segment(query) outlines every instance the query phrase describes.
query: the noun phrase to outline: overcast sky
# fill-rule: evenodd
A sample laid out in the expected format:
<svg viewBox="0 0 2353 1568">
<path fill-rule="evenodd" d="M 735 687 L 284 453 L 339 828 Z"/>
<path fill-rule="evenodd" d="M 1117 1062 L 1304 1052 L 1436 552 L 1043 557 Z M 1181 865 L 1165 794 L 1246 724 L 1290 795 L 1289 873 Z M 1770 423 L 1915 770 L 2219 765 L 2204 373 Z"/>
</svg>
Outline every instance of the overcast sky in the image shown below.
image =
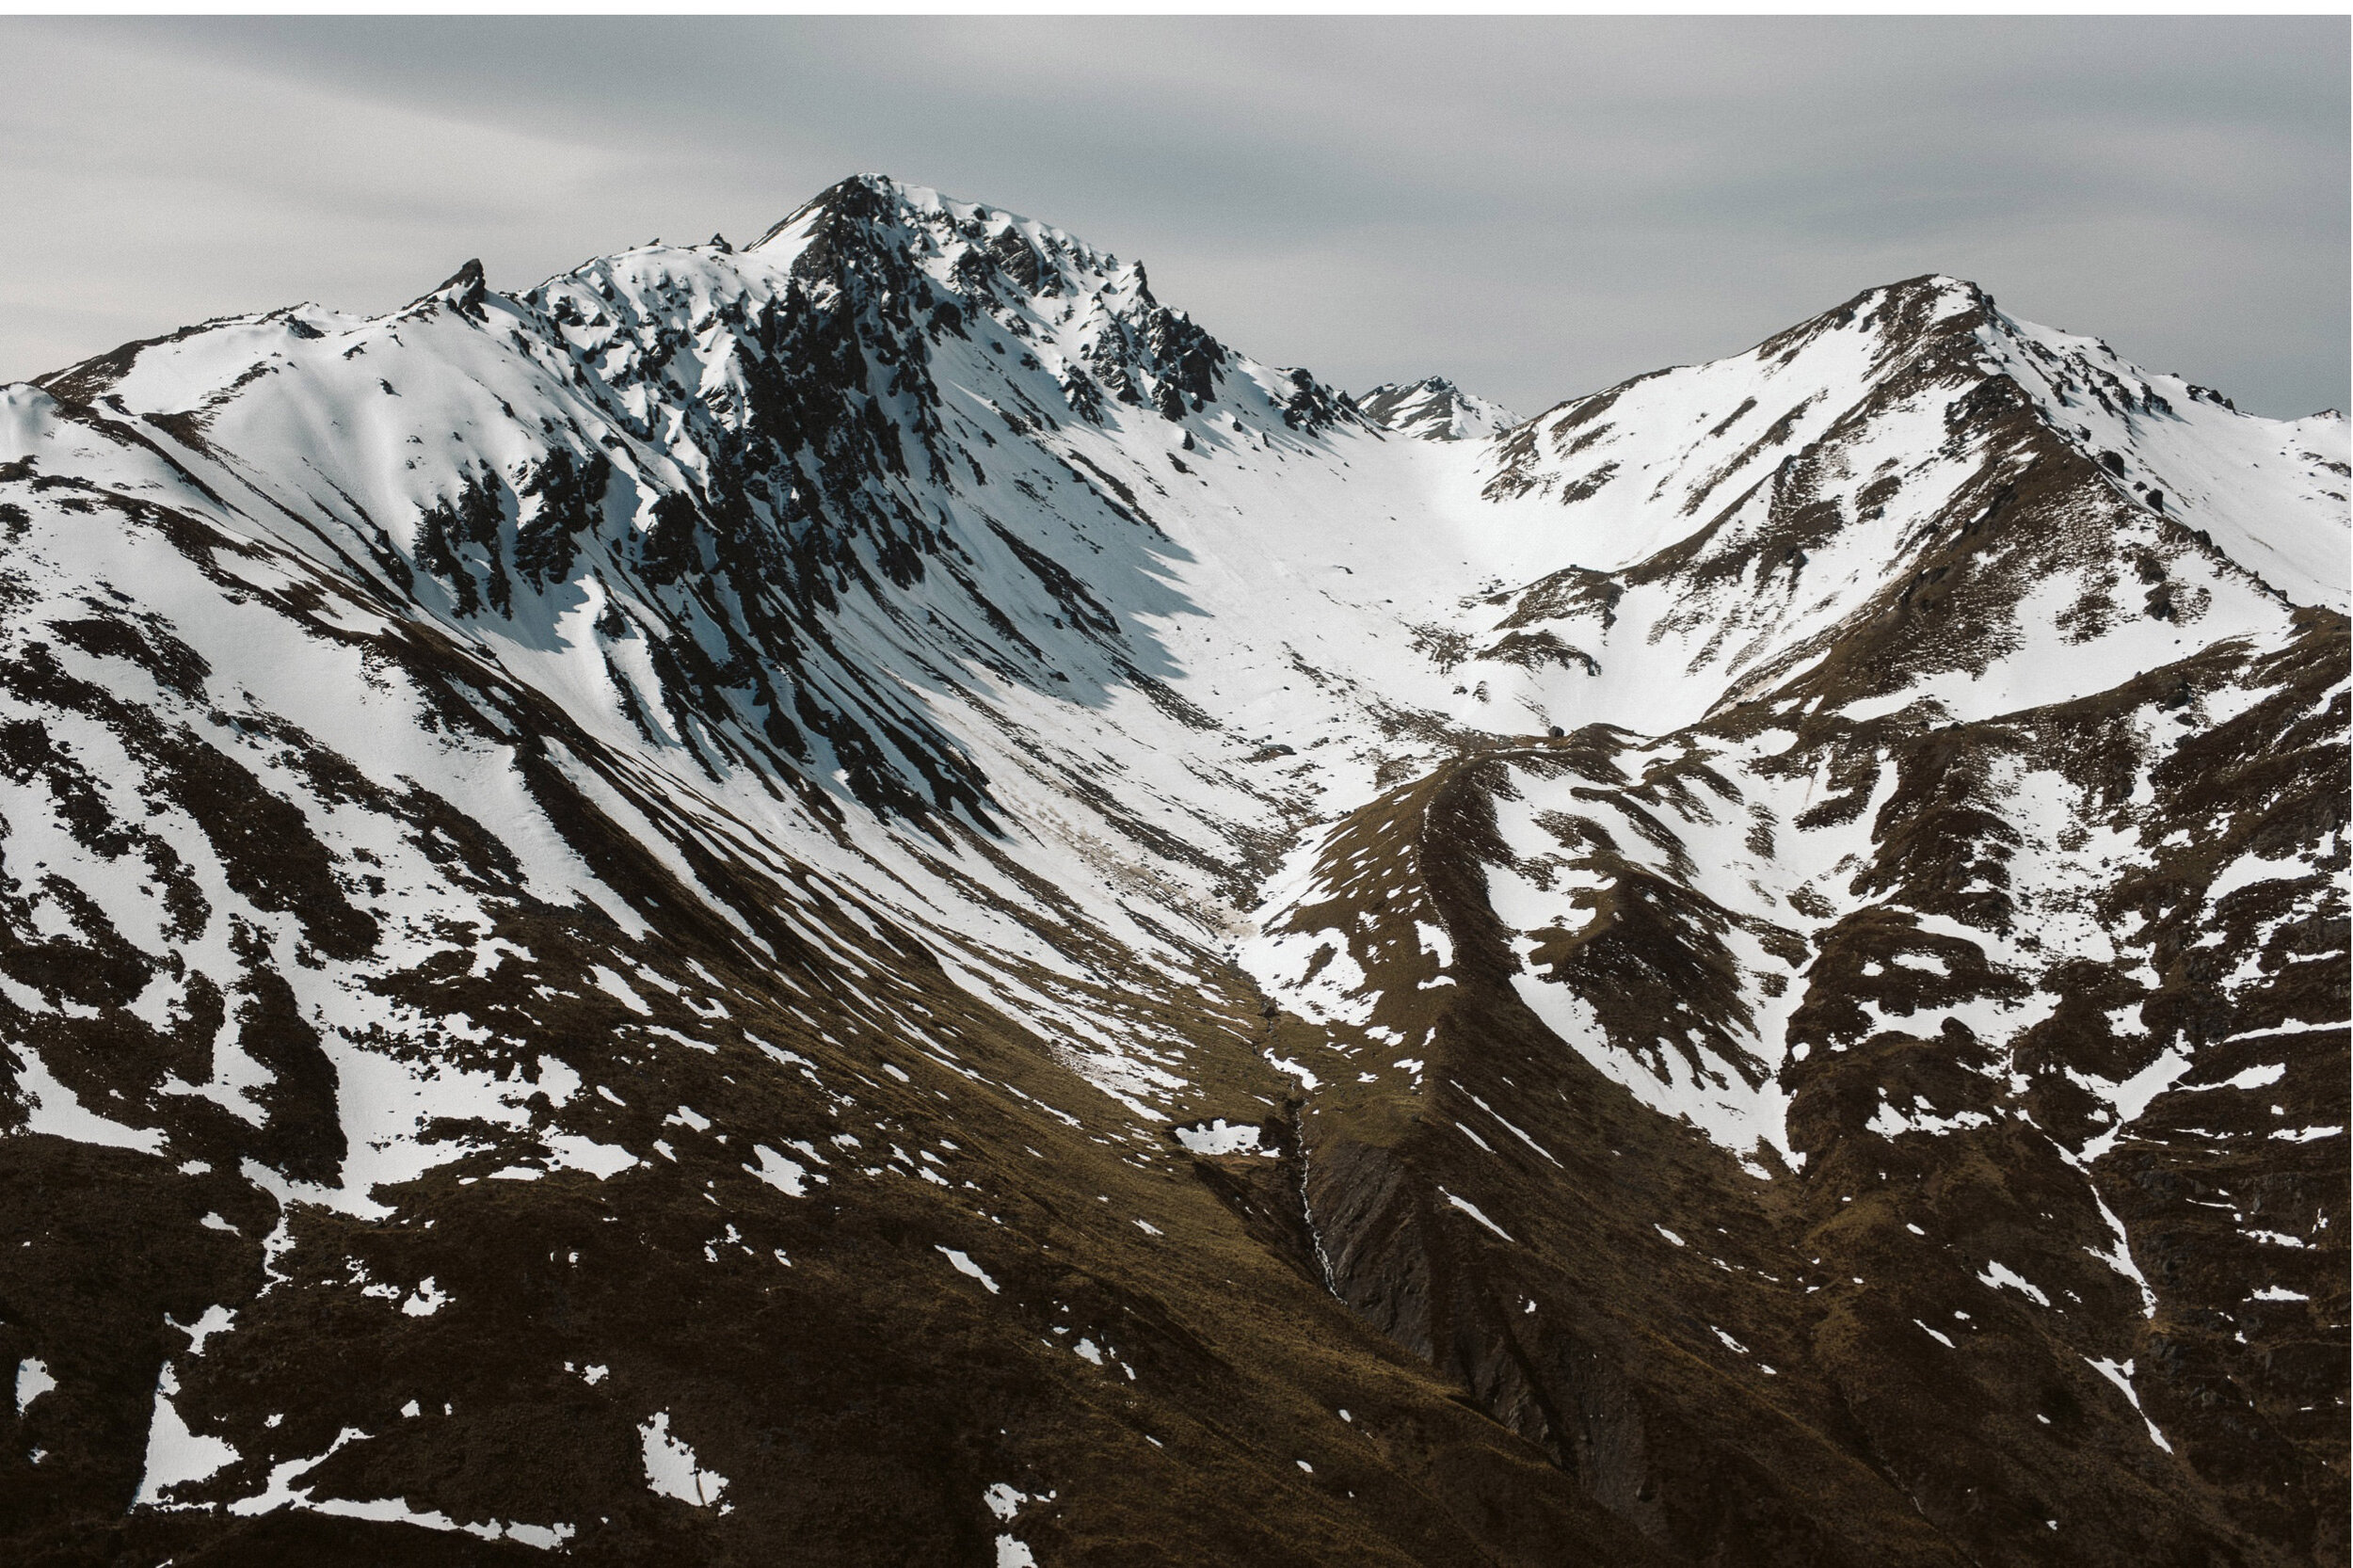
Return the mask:
<svg viewBox="0 0 2353 1568">
<path fill-rule="evenodd" d="M 2015 315 L 2097 335 L 2143 364 L 2222 388 L 2249 410 L 2288 416 L 2346 402 L 2348 260 L 2346 19 L 1810 20 L 182 19 L 0 22 L 0 380 L 26 376 L 200 318 L 310 299 L 349 311 L 397 307 L 478 254 L 496 287 L 518 292 L 590 256 L 650 239 L 748 238 L 836 178 L 869 168 L 1042 218 L 1149 267 L 1156 294 L 1257 359 L 1307 366 L 1345 388 L 1438 372 L 1525 412 L 1648 369 L 1735 352 L 1869 285 L 1934 270 L 1976 279 Z"/>
</svg>

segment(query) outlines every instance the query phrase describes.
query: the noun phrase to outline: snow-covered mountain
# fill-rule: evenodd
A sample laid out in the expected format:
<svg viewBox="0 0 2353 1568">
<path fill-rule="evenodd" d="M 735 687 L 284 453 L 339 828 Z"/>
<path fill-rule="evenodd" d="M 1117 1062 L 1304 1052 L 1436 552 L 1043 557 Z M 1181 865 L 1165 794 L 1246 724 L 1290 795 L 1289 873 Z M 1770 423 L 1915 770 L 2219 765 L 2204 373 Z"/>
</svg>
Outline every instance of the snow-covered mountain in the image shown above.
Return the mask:
<svg viewBox="0 0 2353 1568">
<path fill-rule="evenodd" d="M 1518 417 L 1497 404 L 1466 392 L 1444 377 L 1433 376 L 1412 383 L 1382 383 L 1355 400 L 1360 412 L 1387 428 L 1431 440 L 1460 440 L 1497 434 L 1520 424 Z"/>
<path fill-rule="evenodd" d="M 0 392 L 0 1155 L 20 1241 L 0 1266 L 0 1355 L 19 1368 L 0 1517 L 26 1560 L 768 1560 L 784 1542 L 817 1562 L 2281 1562 L 2345 1560 L 2346 425 L 2265 421 L 1937 277 L 1881 287 L 1729 360 L 1657 373 L 1521 421 L 1438 378 L 1355 397 L 1233 350 L 1153 296 L 1143 269 L 1032 220 L 866 175 L 831 188 L 750 246 L 644 247 L 505 296 L 474 266 L 380 319 L 301 307 L 203 324 Z"/>
</svg>

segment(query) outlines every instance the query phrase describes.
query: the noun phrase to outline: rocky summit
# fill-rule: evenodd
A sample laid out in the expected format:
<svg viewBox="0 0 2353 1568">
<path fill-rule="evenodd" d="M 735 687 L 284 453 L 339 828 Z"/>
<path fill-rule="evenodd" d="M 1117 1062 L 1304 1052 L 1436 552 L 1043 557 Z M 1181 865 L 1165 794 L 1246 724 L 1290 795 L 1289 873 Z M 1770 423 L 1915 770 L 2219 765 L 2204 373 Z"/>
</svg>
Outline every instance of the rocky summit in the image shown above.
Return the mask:
<svg viewBox="0 0 2353 1568">
<path fill-rule="evenodd" d="M 0 1556 L 12 1564 L 1103 1564 L 2262 1568 L 2347 1560 L 2347 424 L 2336 412 L 2278 423 L 1934 276 L 1876 287 L 1728 359 L 1654 373 L 1519 419 L 1438 377 L 1361 395 L 1250 359 L 1154 296 L 1144 266 L 1010 212 L 861 175 L 744 245 L 645 246 L 506 295 L 473 264 L 387 316 L 299 306 L 197 325 L 0 391 Z"/>
</svg>

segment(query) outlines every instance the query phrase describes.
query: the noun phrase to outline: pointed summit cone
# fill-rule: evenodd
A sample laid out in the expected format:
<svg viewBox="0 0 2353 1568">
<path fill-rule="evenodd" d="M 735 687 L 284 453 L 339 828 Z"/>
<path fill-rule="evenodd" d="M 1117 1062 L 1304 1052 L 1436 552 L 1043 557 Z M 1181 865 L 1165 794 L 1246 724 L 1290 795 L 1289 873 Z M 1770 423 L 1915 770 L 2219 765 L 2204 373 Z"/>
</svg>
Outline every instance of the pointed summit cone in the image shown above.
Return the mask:
<svg viewBox="0 0 2353 1568">
<path fill-rule="evenodd" d="M 411 302 L 408 309 L 413 311 L 438 302 L 446 303 L 459 313 L 479 320 L 482 300 L 487 292 L 486 275 L 479 258 L 468 260 L 450 277 Z"/>
</svg>

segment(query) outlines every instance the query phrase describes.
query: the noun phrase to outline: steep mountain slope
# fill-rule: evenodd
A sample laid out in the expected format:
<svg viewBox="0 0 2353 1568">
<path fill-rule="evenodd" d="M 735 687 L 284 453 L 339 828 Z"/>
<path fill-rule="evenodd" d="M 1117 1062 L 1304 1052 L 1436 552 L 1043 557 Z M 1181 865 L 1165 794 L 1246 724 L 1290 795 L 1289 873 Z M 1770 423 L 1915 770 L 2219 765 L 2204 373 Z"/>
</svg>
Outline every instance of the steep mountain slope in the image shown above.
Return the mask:
<svg viewBox="0 0 2353 1568">
<path fill-rule="evenodd" d="M 12 1073 L 0 1165 L 24 1243 L 0 1269 L 0 1355 L 20 1368 L 0 1488 L 24 1561 L 765 1560 L 787 1540 L 817 1562 L 2278 1562 L 2345 1560 L 2345 425 L 2260 421 L 1936 278 L 1881 288 L 1734 359 L 1652 376 L 1519 423 L 1436 380 L 1353 399 L 1236 353 L 1153 298 L 1143 270 L 1031 220 L 868 176 L 840 184 L 750 246 L 646 247 L 508 297 L 472 268 L 383 319 L 299 308 L 200 326 L 0 393 L 0 1059 Z"/>
</svg>

